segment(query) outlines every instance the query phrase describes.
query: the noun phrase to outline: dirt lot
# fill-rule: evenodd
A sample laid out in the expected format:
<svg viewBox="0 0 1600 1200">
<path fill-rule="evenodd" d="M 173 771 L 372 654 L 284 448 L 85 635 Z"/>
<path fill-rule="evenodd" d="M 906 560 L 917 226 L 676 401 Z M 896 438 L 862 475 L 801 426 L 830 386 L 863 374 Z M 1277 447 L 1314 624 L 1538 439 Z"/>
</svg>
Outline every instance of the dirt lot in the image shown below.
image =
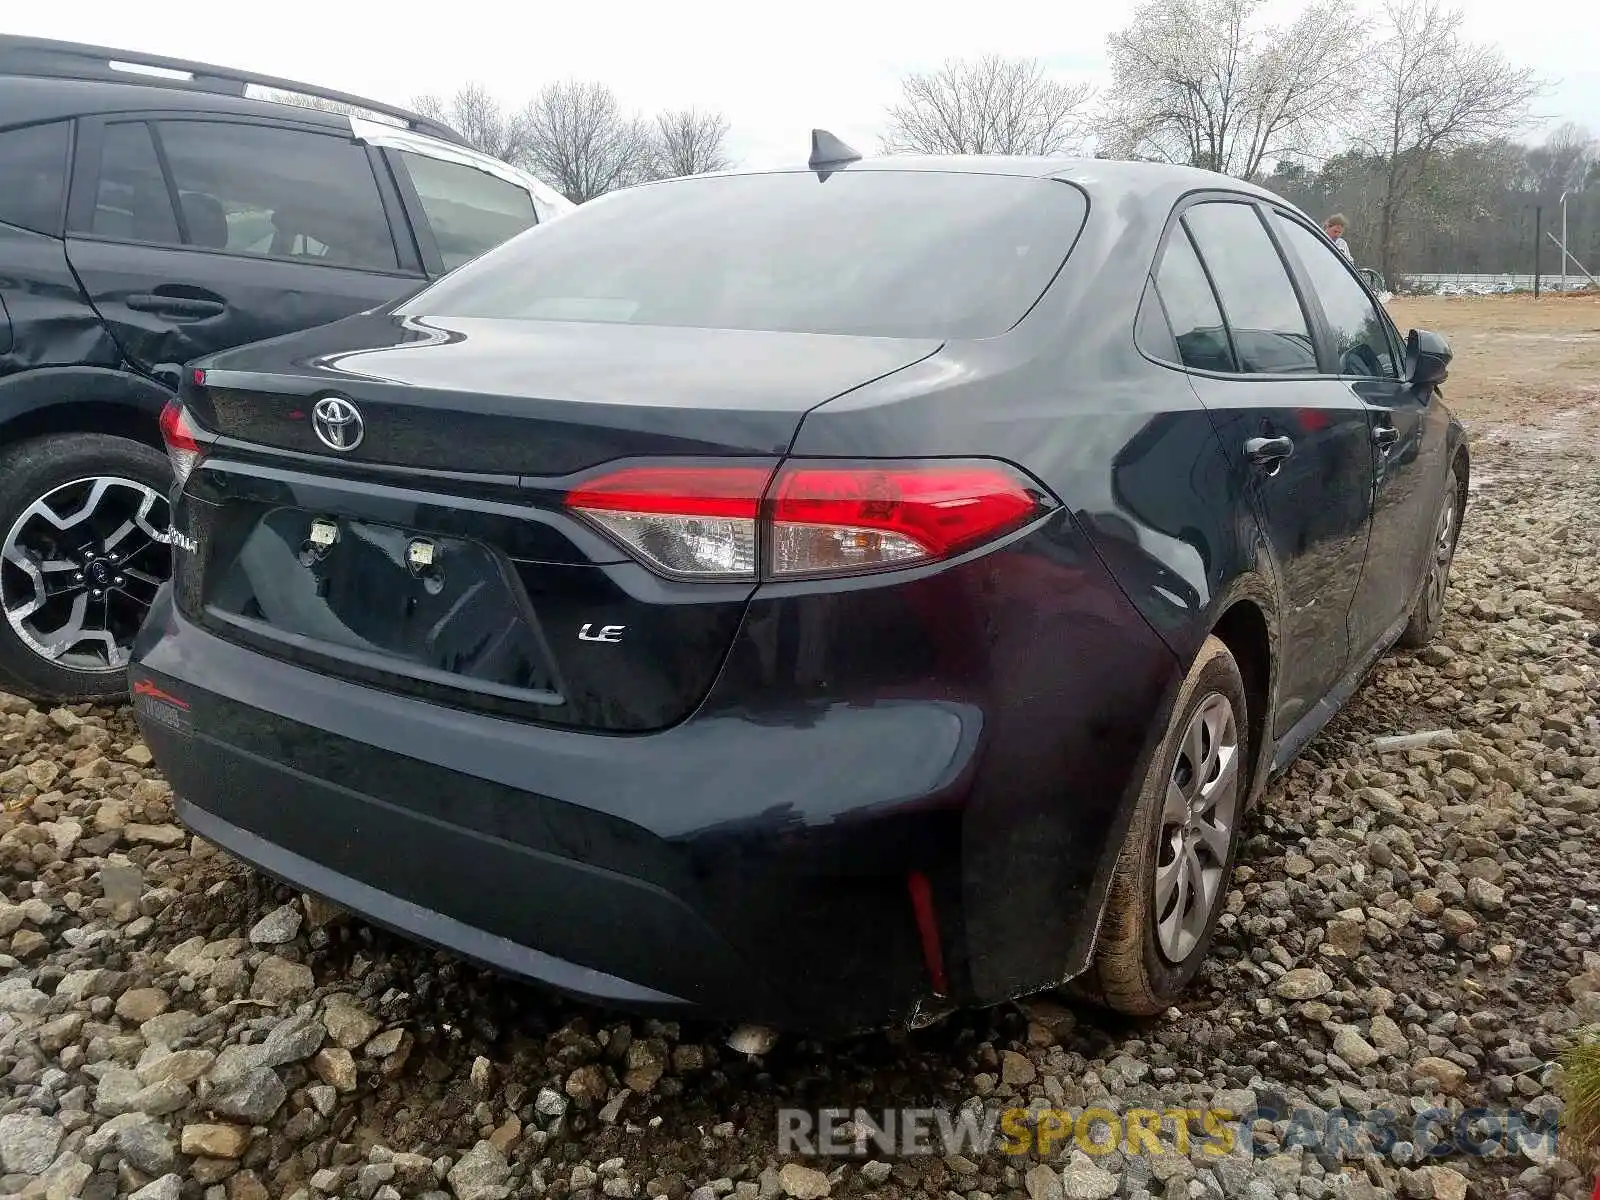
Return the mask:
<svg viewBox="0 0 1600 1200">
<path fill-rule="evenodd" d="M 1396 297 L 1388 306 L 1402 332 L 1414 327 L 1443 332 L 1450 340 L 1455 357 L 1445 395 L 1476 438 L 1503 439 L 1532 428 L 1570 430 L 1593 446 L 1600 431 L 1600 295 L 1579 294 L 1566 297 L 1544 297 L 1537 301 L 1525 295 L 1485 297 Z"/>
<path fill-rule="evenodd" d="M 1557 1112 L 1555 1057 L 1576 1025 L 1600 1021 L 1600 618 L 1594 565 L 1600 560 L 1600 300 L 1398 299 L 1397 320 L 1445 332 L 1458 354 L 1447 396 L 1473 429 L 1475 482 L 1443 641 L 1418 655 L 1391 656 L 1265 801 L 1246 846 L 1212 960 L 1181 1010 L 1135 1025 L 1054 1000 L 959 1016 L 915 1035 L 824 1046 L 788 1039 L 760 1058 L 730 1052 L 721 1029 L 635 1020 L 563 1004 L 305 903 L 215 853 L 173 824 L 168 795 L 124 709 L 52 710 L 0 695 L 0 1196 L 237 1200 L 313 1197 L 602 1200 L 820 1200 L 821 1196 L 956 1200 L 1337 1197 L 1587 1196 L 1589 1185 L 1540 1138 L 1494 1142 L 1509 1120 L 1537 1129 Z M 1219 1155 L 1201 1117 L 1166 1125 L 1159 1145 L 1066 1138 L 1041 1157 L 970 1145 L 951 1154 L 780 1157 L 776 1108 L 927 1106 L 1099 1110 L 1119 1125 L 1131 1109 L 1261 1111 L 1234 1154 Z M 1385 751 L 1375 737 L 1433 731 L 1424 748 Z M 1344 1109 L 1348 1141 L 1326 1137 L 1326 1113 Z M 1456 1143 L 1477 1114 L 1478 1155 Z"/>
</svg>

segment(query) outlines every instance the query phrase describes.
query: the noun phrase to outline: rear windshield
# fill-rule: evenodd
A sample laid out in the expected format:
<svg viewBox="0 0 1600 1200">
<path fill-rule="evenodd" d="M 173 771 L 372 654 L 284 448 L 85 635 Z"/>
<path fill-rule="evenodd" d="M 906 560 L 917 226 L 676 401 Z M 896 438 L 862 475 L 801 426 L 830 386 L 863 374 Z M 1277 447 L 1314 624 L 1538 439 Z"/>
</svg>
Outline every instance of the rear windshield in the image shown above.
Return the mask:
<svg viewBox="0 0 1600 1200">
<path fill-rule="evenodd" d="M 1049 284 L 1083 225 L 1087 202 L 1075 187 L 1050 179 L 977 174 L 844 170 L 821 181 L 811 172 L 694 178 L 624 191 L 580 207 L 560 220 L 533 229 L 461 268 L 400 307 L 404 315 L 579 321 L 924 338 L 982 338 L 1002 333 L 1023 317 Z"/>
</svg>

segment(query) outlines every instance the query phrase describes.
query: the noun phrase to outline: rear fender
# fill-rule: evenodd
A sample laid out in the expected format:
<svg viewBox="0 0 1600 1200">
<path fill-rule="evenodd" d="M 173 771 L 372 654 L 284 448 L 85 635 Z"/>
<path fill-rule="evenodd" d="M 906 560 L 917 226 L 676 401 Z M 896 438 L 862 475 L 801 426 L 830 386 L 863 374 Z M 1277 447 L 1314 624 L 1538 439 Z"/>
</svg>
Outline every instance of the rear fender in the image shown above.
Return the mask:
<svg viewBox="0 0 1600 1200">
<path fill-rule="evenodd" d="M 159 446 L 158 417 L 173 393 L 150 379 L 126 371 L 91 366 L 40 367 L 0 378 L 0 439 L 9 442 L 41 433 L 113 432 Z"/>
</svg>

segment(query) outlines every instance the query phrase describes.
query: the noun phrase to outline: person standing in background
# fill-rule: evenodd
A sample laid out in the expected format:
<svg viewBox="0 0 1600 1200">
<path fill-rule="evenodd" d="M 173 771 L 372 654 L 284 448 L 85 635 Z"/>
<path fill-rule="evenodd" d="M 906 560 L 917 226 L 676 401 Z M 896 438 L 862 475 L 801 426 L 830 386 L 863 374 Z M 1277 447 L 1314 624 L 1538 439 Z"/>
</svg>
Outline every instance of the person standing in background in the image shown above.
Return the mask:
<svg viewBox="0 0 1600 1200">
<path fill-rule="evenodd" d="M 1353 256 L 1348 245 L 1343 236 L 1347 222 L 1343 214 L 1335 214 L 1327 218 L 1324 225 L 1325 232 L 1338 250 L 1353 264 Z"/>
</svg>

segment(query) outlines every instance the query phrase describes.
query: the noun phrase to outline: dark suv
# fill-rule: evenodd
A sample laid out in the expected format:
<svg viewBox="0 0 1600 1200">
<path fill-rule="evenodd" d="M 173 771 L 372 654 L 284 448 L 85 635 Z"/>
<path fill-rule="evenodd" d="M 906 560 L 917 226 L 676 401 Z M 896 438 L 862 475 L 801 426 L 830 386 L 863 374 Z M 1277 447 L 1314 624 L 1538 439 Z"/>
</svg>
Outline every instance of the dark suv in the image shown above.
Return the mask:
<svg viewBox="0 0 1600 1200">
<path fill-rule="evenodd" d="M 188 359 L 321 324 L 393 301 L 522 230 L 572 208 L 562 196 L 521 171 L 472 150 L 451 130 L 404 110 L 299 83 L 160 57 L 36 39 L 0 36 L 0 605 L 0 687 L 39 698 L 74 700 L 125 695 L 128 646 L 169 567 L 167 490 L 171 480 L 157 421 Z M 352 115 L 280 101 L 288 93 L 371 115 Z"/>
</svg>

